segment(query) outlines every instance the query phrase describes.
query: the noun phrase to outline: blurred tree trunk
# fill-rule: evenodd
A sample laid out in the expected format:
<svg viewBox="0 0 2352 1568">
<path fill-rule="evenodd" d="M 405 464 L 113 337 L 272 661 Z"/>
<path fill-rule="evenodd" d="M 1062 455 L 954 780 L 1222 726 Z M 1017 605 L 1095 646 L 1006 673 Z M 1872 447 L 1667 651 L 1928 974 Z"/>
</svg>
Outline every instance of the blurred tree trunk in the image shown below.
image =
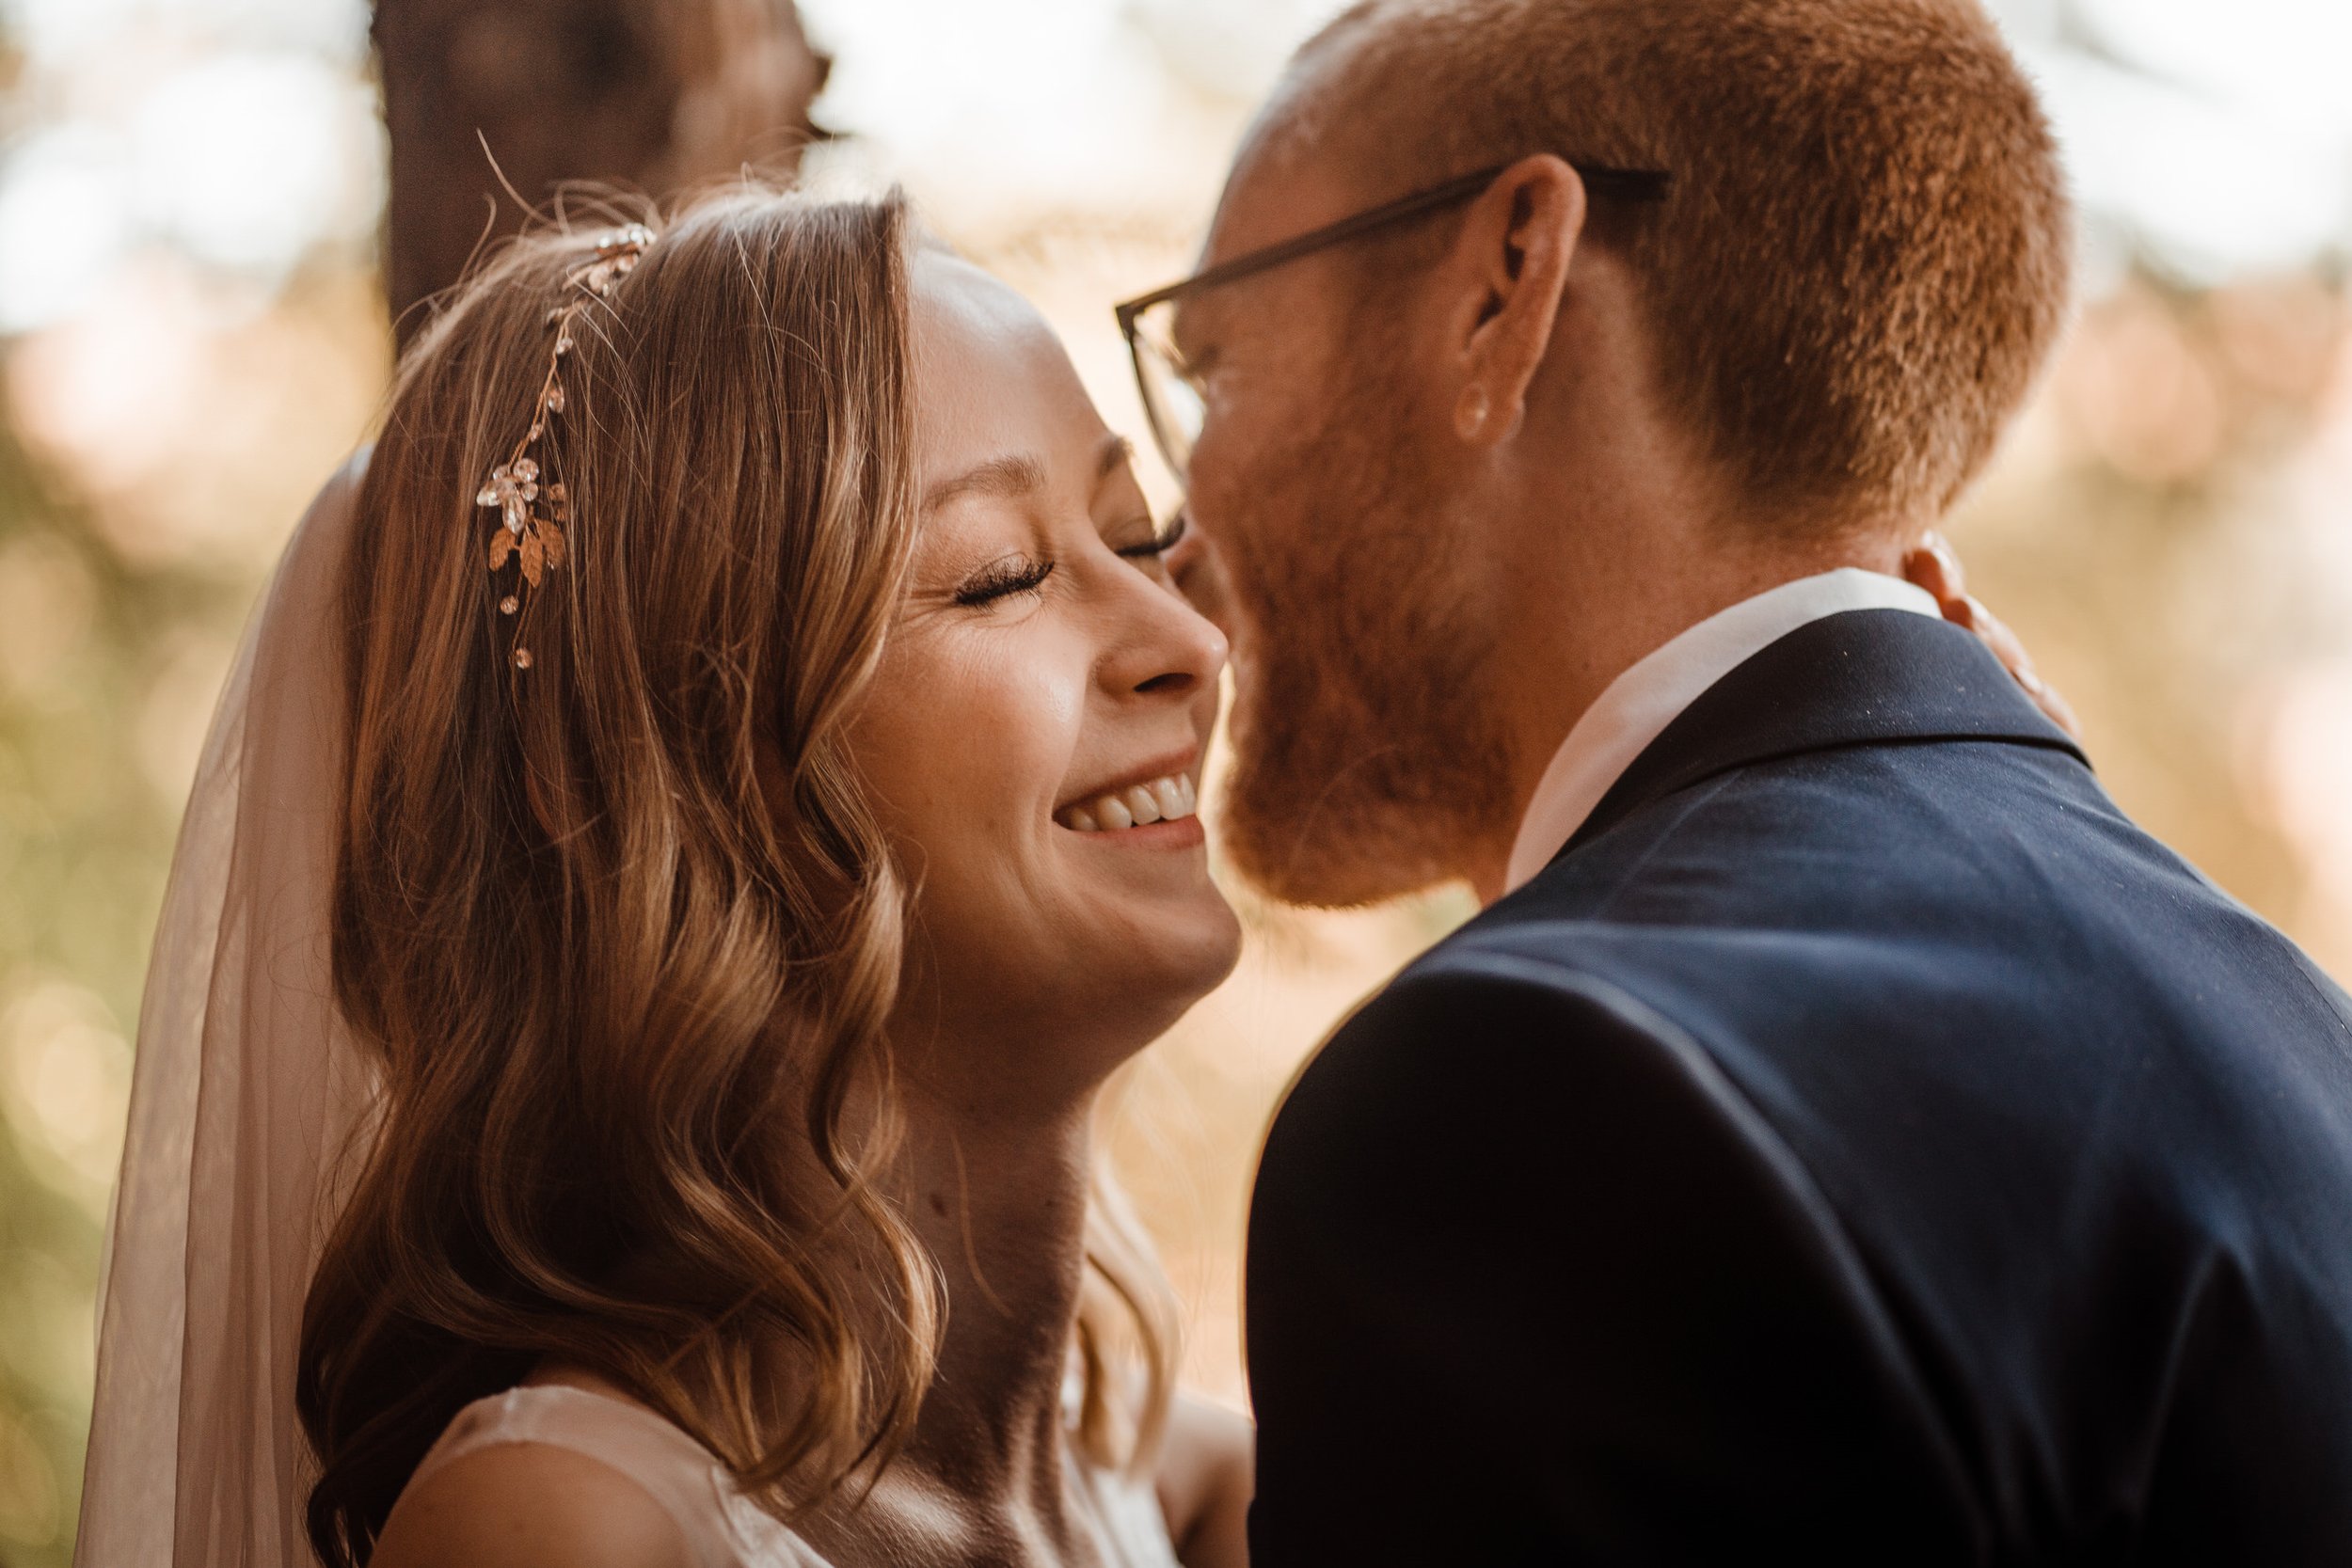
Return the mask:
<svg viewBox="0 0 2352 1568">
<path fill-rule="evenodd" d="M 810 47 L 792 0 L 377 0 L 373 23 L 391 153 L 385 277 L 397 336 L 405 345 L 429 316 L 421 305 L 453 283 L 484 240 L 517 230 L 527 216 L 502 190 L 504 184 L 544 209 L 565 182 L 603 182 L 660 198 L 750 164 L 777 176 L 792 173 L 807 142 L 821 137 L 809 114 L 831 63 Z"/>
</svg>

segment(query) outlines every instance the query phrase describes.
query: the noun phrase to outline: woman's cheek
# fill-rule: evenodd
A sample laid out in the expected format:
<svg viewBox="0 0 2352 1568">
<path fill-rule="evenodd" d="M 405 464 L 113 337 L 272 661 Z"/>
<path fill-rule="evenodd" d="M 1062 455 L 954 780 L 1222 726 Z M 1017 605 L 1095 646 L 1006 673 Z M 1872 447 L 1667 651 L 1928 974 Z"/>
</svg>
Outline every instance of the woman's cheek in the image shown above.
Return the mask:
<svg viewBox="0 0 2352 1568">
<path fill-rule="evenodd" d="M 990 863 L 1006 855 L 1021 810 L 1008 768 L 1017 768 L 1025 739 L 1017 714 L 1008 710 L 1001 679 L 993 678 L 988 660 L 970 655 L 934 657 L 896 693 L 880 693 L 885 703 L 898 699 L 898 709 L 889 721 L 889 763 L 898 778 L 874 786 L 889 800 L 930 886 L 933 900 L 965 904 L 994 880 Z"/>
<path fill-rule="evenodd" d="M 929 637 L 910 634 L 893 642 L 866 691 L 849 729 L 850 749 L 856 770 L 887 820 L 919 848 L 936 843 L 944 819 L 953 815 L 962 795 L 956 777 L 971 749 L 969 739 L 960 746 L 954 742 L 956 703 L 953 665 Z"/>
<path fill-rule="evenodd" d="M 965 627 L 972 635 L 903 639 L 885 658 L 853 736 L 870 784 L 938 879 L 951 862 L 965 867 L 954 880 L 977 888 L 1011 879 L 1025 883 L 1023 846 L 1046 842 L 1053 808 L 1076 781 L 1070 777 L 1085 721 L 1089 662 L 1072 639 L 1040 614 L 1031 624 Z"/>
<path fill-rule="evenodd" d="M 1071 781 L 1068 776 L 1084 723 L 1090 660 L 1073 637 L 1050 615 L 1042 612 L 987 650 L 965 673 L 959 698 L 958 729 L 966 749 L 997 752 L 994 768 L 1006 795 L 1020 794 L 1048 812 Z"/>
</svg>

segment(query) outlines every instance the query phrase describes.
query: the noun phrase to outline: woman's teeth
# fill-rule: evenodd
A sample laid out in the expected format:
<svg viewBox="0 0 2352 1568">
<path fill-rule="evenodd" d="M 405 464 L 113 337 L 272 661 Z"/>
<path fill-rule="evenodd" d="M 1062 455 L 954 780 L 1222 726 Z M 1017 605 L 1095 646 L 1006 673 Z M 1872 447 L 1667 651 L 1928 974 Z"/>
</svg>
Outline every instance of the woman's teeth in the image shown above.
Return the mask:
<svg viewBox="0 0 2352 1568">
<path fill-rule="evenodd" d="M 1188 775 L 1168 776 L 1104 795 L 1084 804 L 1065 808 L 1056 818 L 1062 827 L 1080 832 L 1111 832 L 1194 816 L 1198 808 L 1197 789 Z"/>
</svg>

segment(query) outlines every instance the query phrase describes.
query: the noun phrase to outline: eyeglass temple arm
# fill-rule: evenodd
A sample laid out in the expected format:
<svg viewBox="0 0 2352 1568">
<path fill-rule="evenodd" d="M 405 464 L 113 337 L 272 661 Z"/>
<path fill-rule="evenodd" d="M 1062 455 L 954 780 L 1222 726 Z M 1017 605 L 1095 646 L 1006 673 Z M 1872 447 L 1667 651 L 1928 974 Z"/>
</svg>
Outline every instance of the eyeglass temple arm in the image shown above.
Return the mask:
<svg viewBox="0 0 2352 1568">
<path fill-rule="evenodd" d="M 1195 290 L 1238 279 L 1478 192 L 1512 166 L 1502 164 L 1467 174 L 1261 250 L 1247 254 L 1115 308 L 1122 332 L 1132 336 L 1136 320 L 1145 309 Z M 1569 161 L 1593 191 L 1636 200 L 1662 200 L 1671 186 L 1672 176 L 1664 171 L 1631 169 Z"/>
</svg>

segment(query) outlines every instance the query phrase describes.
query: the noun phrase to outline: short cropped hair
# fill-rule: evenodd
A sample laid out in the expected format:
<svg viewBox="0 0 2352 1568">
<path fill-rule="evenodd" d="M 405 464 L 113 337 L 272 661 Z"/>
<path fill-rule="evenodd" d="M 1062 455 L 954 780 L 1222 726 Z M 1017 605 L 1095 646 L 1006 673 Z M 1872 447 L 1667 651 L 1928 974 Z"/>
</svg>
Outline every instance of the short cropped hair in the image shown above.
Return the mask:
<svg viewBox="0 0 2352 1568">
<path fill-rule="evenodd" d="M 1661 207 L 1614 211 L 1596 196 L 1593 236 L 1621 248 L 1639 282 L 1662 400 L 1759 502 L 1855 519 L 1943 513 L 1984 467 L 2062 330 L 2069 301 L 2074 221 L 2053 136 L 2033 89 L 1977 0 L 1364 0 L 1310 42 L 1301 62 L 1331 51 L 1336 70 L 1307 112 L 1317 125 L 1364 126 L 1380 190 L 1433 181 L 1541 150 L 1673 173 L 1672 194 Z"/>
</svg>

